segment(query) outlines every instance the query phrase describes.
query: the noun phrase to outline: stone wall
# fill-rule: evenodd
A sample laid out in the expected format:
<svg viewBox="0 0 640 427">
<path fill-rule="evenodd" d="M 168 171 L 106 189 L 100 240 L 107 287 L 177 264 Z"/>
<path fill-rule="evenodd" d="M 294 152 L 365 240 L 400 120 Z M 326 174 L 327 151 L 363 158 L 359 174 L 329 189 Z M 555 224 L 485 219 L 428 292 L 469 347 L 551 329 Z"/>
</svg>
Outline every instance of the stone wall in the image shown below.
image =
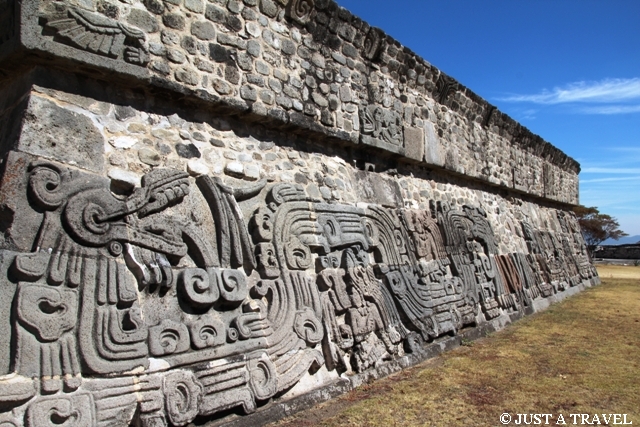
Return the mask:
<svg viewBox="0 0 640 427">
<path fill-rule="evenodd" d="M 391 39 L 331 2 L 318 0 L 170 1 L 27 1 L 0 6 L 0 19 L 12 22 L 1 46 L 0 129 L 2 168 L 0 194 L 0 426 L 167 426 L 236 424 L 257 425 L 301 407 L 305 395 L 325 399 L 373 377 L 399 369 L 485 331 L 499 329 L 511 321 L 598 282 L 576 220 L 568 208 L 577 201 L 578 164 Z"/>
<path fill-rule="evenodd" d="M 579 166 L 575 161 L 519 124 L 379 30 L 370 26 L 330 0 L 215 0 L 208 3 L 201 0 L 146 1 L 70 0 L 62 1 L 26 0 L 19 11 L 22 28 L 20 42 L 33 55 L 53 55 L 73 61 L 80 69 L 89 66 L 110 75 L 116 73 L 133 77 L 150 85 L 200 98 L 267 121 L 348 143 L 377 148 L 376 152 L 393 153 L 395 157 L 445 169 L 496 185 L 575 205 L 578 200 L 577 177 Z"/>
</svg>

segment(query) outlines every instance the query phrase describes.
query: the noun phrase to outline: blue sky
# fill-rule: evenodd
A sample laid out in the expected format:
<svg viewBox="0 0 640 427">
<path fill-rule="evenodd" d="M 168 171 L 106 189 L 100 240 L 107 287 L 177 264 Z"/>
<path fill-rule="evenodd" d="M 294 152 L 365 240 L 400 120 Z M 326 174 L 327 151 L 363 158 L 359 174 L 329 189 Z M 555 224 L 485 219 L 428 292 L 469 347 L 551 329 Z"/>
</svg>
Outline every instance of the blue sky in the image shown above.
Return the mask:
<svg viewBox="0 0 640 427">
<path fill-rule="evenodd" d="M 343 6 L 372 25 L 379 27 L 421 56 L 581 163 L 580 202 L 588 206 L 596 206 L 603 212 L 618 218 L 622 229 L 632 235 L 640 235 L 640 0 L 336 0 Z"/>
</svg>

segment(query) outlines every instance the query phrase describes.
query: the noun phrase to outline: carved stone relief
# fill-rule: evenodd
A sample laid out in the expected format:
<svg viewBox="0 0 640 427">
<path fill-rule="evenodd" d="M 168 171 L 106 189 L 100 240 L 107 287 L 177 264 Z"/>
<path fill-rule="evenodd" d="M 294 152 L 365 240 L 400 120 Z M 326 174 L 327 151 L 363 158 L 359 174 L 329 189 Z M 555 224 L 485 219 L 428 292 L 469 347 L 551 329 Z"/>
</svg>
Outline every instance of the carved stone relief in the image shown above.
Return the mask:
<svg viewBox="0 0 640 427">
<path fill-rule="evenodd" d="M 419 352 L 423 343 L 528 306 L 534 301 L 594 277 L 574 218 L 560 213 L 552 219 L 557 231 L 537 231 L 524 221 L 521 228 L 530 253 L 498 254 L 494 232 L 483 209 L 466 205 L 459 209 L 435 201 L 428 210 L 321 203 L 309 198 L 301 186 L 263 181 L 237 188 L 205 174 L 195 179 L 180 171 L 156 168 L 142 177 L 141 186 L 127 196 L 116 196 L 108 190 L 108 180 L 49 162 L 33 161 L 25 172 L 28 190 L 24 195 L 43 218 L 31 252 L 15 254 L 8 274 L 18 282 L 12 297 L 16 315 L 11 332 L 17 347 L 8 364 L 13 371 L 11 379 L 0 380 L 1 407 L 25 414 L 23 418 L 6 421 L 17 426 L 78 425 L 187 425 L 198 416 L 209 416 L 238 407 L 248 414 L 269 399 L 294 387 L 302 377 L 325 365 L 330 372 L 363 372 L 409 352 Z M 240 200 L 262 200 L 249 217 L 240 209 Z"/>
<path fill-rule="evenodd" d="M 403 134 L 402 119 L 400 115 L 394 111 L 386 110 L 379 106 L 373 105 L 369 105 L 360 107 L 361 137 L 365 143 L 371 139 L 382 141 L 383 143 L 401 147 L 403 146 Z"/>
<path fill-rule="evenodd" d="M 314 0 L 289 0 L 286 10 L 287 16 L 299 23 L 303 25 L 309 22 L 311 15 L 314 10 Z"/>
<path fill-rule="evenodd" d="M 121 59 L 136 65 L 145 66 L 149 61 L 148 49 L 146 43 L 146 34 L 142 30 L 101 14 L 82 9 L 60 2 L 56 2 L 48 5 L 47 9 L 43 14 L 43 18 L 45 34 L 51 34 L 54 40 L 91 53 L 116 59 Z"/>
<path fill-rule="evenodd" d="M 367 59 L 373 61 L 377 59 L 379 54 L 383 35 L 380 29 L 374 28 L 370 28 L 365 39 L 363 46 L 363 50 L 362 55 Z"/>
<path fill-rule="evenodd" d="M 457 91 L 458 84 L 449 77 L 443 74 L 440 74 L 436 82 L 435 90 L 433 96 L 440 104 L 445 104 L 451 95 Z"/>
<path fill-rule="evenodd" d="M 26 71 L 26 107 L 7 96 L 7 151 L 2 161 L 0 211 L 3 241 L 0 263 L 0 426 L 187 426 L 258 410 L 273 400 L 297 395 L 328 380 L 373 371 L 391 361 L 405 364 L 403 356 L 487 322 L 502 326 L 516 314 L 566 289 L 597 281 L 575 217 L 560 210 L 535 205 L 529 212 L 496 191 L 484 193 L 481 181 L 489 175 L 525 193 L 567 201 L 564 185 L 575 183 L 572 168 L 515 150 L 490 160 L 483 154 L 511 143 L 503 136 L 513 123 L 382 32 L 326 0 L 203 1 L 199 0 L 77 0 L 0 0 L 0 45 L 6 53 L 21 29 L 25 49 L 11 58 L 30 57 L 24 68 L 19 60 L 7 67 L 7 83 L 13 68 Z M 469 156 L 465 134 L 474 135 L 474 151 L 487 162 L 486 172 L 475 174 L 478 157 Z M 377 156 L 386 151 L 400 165 L 386 174 L 374 172 L 387 158 Z M 344 155 L 358 150 L 356 165 L 365 162 L 365 170 L 356 170 Z M 437 165 L 458 172 L 457 177 L 423 166 Z M 484 126 L 469 134 L 464 121 Z M 465 175 L 481 179 L 465 189 Z M 460 129 L 445 129 L 450 116 Z M 493 164 L 505 165 L 499 177 Z"/>
</svg>

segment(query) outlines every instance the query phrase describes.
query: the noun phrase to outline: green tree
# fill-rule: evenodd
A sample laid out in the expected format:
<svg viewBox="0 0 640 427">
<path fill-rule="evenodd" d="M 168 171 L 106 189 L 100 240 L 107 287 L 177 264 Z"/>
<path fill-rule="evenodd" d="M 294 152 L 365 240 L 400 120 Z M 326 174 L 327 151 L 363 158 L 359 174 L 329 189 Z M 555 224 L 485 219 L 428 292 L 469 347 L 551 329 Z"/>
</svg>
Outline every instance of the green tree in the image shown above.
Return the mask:
<svg viewBox="0 0 640 427">
<path fill-rule="evenodd" d="M 628 234 L 619 229 L 619 224 L 617 220 L 609 215 L 600 213 L 597 207 L 592 207 L 578 206 L 574 208 L 574 213 L 576 214 L 590 257 L 593 258 L 593 254 L 597 246 L 607 239 L 611 239 L 618 240 Z"/>
</svg>

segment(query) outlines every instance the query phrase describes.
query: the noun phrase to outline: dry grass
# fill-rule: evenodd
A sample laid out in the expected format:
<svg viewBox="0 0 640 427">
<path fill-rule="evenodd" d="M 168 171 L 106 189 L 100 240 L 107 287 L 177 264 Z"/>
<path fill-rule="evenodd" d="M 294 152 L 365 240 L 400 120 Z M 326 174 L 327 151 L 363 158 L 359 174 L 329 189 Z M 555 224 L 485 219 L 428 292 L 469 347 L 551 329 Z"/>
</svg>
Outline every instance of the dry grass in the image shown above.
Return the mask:
<svg viewBox="0 0 640 427">
<path fill-rule="evenodd" d="M 462 347 L 397 374 L 362 387 L 339 398 L 277 423 L 279 427 L 307 426 L 500 426 L 499 417 L 502 413 L 551 413 L 556 416 L 561 413 L 567 416 L 567 424 L 571 424 L 568 414 L 627 413 L 629 421 L 640 425 L 640 267 L 601 266 L 599 270 L 603 277 L 603 285 L 592 288 L 543 312 L 524 319 L 496 334 Z"/>
<path fill-rule="evenodd" d="M 602 279 L 609 279 L 613 278 L 618 279 L 631 279 L 640 280 L 640 266 L 632 266 L 610 265 L 606 265 L 598 265 L 597 268 L 599 274 Z"/>
</svg>

